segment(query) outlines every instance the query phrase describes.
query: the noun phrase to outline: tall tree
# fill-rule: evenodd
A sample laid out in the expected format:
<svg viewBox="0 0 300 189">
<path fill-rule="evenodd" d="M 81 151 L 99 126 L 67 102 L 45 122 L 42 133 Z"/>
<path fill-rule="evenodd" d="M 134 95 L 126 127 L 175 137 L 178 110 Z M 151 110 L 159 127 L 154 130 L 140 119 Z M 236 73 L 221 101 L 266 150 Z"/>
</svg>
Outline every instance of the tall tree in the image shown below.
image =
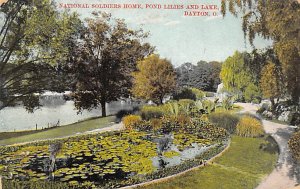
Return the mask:
<svg viewBox="0 0 300 189">
<path fill-rule="evenodd" d="M 134 79 L 134 84 L 132 92 L 136 97 L 148 100 L 152 100 L 154 102 L 158 104 L 162 104 L 164 96 L 171 93 L 175 89 L 176 83 L 176 75 L 174 69 L 172 65 L 167 59 L 162 59 L 157 55 L 154 54 L 149 56 L 143 60 L 138 62 L 138 71 L 133 73 Z"/>
<path fill-rule="evenodd" d="M 260 82 L 260 86 L 264 97 L 270 99 L 272 108 L 274 111 L 275 105 L 275 98 L 277 98 L 281 97 L 283 93 L 282 90 L 282 86 L 283 88 L 282 82 L 280 78 L 281 73 L 280 68 L 275 65 L 274 63 L 270 62 L 268 62 L 266 66 L 262 69 Z"/>
<path fill-rule="evenodd" d="M 89 110 L 96 107 L 101 106 L 102 112 L 102 116 L 106 116 L 106 112 L 105 103 L 117 100 L 121 97 L 125 97 L 129 95 L 129 90 L 132 85 L 132 81 L 131 72 L 136 69 L 136 62 L 151 53 L 152 53 L 153 49 L 148 43 L 142 43 L 142 40 L 149 35 L 141 30 L 134 31 L 128 28 L 124 21 L 119 19 L 113 19 L 110 14 L 94 12 L 93 17 L 86 20 L 86 27 L 82 28 L 81 33 L 81 38 L 73 43 L 74 46 L 69 66 L 69 70 L 72 74 L 74 79 L 73 81 L 72 88 L 76 108 L 80 111 L 87 109 Z"/>
<path fill-rule="evenodd" d="M 192 87 L 207 91 L 216 91 L 217 87 L 220 82 L 219 76 L 221 69 L 221 63 L 214 61 L 213 62 L 199 61 L 196 66 L 190 63 L 186 63 L 177 68 L 176 69 L 177 79 L 177 83 L 180 88 L 188 87 Z"/>
<path fill-rule="evenodd" d="M 224 84 L 224 88 L 230 92 L 237 93 L 244 93 L 246 88 L 252 81 L 252 76 L 245 65 L 247 63 L 245 63 L 248 59 L 248 54 L 246 53 L 241 53 L 236 51 L 233 56 L 226 59 L 222 66 L 222 71 L 221 69 L 220 77 L 222 81 Z"/>
<path fill-rule="evenodd" d="M 78 20 L 76 14 L 70 14 L 66 12 L 62 13 L 56 10 L 55 5 L 49 0 L 42 0 L 38 1 L 32 0 L 23 1 L 17 0 L 10 0 L 0 6 L 0 15 L 3 20 L 1 24 L 0 37 L 0 110 L 7 106 L 14 104 L 14 102 L 21 100 L 26 108 L 31 112 L 39 104 L 38 97 L 33 93 L 39 93 L 44 91 L 53 77 L 57 64 L 65 63 L 68 52 L 68 42 L 75 30 L 75 26 Z"/>
<path fill-rule="evenodd" d="M 259 35 L 267 39 L 272 39 L 274 42 L 274 49 L 280 61 L 286 86 L 286 89 L 292 100 L 295 104 L 299 103 L 300 93 L 300 42 L 299 28 L 300 30 L 300 4 L 295 0 L 278 1 L 270 0 L 222 0 L 222 11 L 225 16 L 227 9 L 227 5 L 229 10 L 232 14 L 237 15 L 238 9 L 243 11 L 243 20 L 242 29 L 252 45 L 256 35 Z"/>
</svg>

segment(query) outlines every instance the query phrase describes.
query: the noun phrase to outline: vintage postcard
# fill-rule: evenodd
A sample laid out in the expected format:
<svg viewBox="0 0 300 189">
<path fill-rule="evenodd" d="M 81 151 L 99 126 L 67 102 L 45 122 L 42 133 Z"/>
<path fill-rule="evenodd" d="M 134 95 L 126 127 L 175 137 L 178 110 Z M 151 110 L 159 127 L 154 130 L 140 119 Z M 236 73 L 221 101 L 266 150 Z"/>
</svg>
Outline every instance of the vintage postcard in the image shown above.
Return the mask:
<svg viewBox="0 0 300 189">
<path fill-rule="evenodd" d="M 169 189 L 173 188 L 214 189 L 292 189 L 300 185 L 300 0 L 119 0 L 1 0 L 0 8 L 0 189 L 59 189 L 120 188 Z"/>
</svg>

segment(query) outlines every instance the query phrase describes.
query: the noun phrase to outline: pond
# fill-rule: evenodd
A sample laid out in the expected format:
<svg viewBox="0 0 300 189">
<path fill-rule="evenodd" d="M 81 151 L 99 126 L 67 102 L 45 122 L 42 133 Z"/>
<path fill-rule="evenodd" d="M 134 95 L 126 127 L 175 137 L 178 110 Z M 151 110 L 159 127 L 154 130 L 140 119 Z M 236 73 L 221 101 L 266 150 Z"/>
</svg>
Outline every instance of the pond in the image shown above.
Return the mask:
<svg viewBox="0 0 300 189">
<path fill-rule="evenodd" d="M 0 132 L 27 130 L 35 129 L 37 124 L 38 129 L 44 128 L 50 126 L 50 127 L 58 124 L 63 125 L 72 123 L 93 117 L 101 116 L 101 107 L 94 109 L 90 111 L 84 111 L 78 115 L 73 101 L 66 101 L 63 96 L 63 94 L 55 93 L 53 94 L 48 94 L 41 97 L 40 102 L 43 106 L 39 109 L 38 109 L 33 113 L 28 113 L 23 106 L 8 107 L 0 111 Z M 108 115 L 114 114 L 121 109 L 130 109 L 133 105 L 127 102 L 123 101 L 114 101 L 116 102 L 107 103 L 106 106 Z"/>
<path fill-rule="evenodd" d="M 89 136 L 80 136 L 69 139 L 60 143 L 52 143 L 48 145 L 43 144 L 18 147 L 9 152 L 13 148 L 2 148 L 3 153 L 0 156 L 0 174 L 7 179 L 13 179 L 21 181 L 41 181 L 49 180 L 66 183 L 71 185 L 82 186 L 88 183 L 98 186 L 105 185 L 118 180 L 126 180 L 136 176 L 147 175 L 168 167 L 172 167 L 181 164 L 187 160 L 191 160 L 212 148 L 221 143 L 209 138 L 201 139 L 196 137 L 192 134 L 186 133 L 184 135 L 179 133 L 173 133 L 170 135 L 153 135 L 153 133 L 131 131 L 129 132 L 117 132 L 114 134 L 108 134 L 105 136 L 97 134 Z M 160 141 L 171 136 L 163 150 L 159 146 Z M 56 156 L 56 160 L 54 164 L 51 163 L 51 154 L 56 147 L 57 149 Z"/>
</svg>

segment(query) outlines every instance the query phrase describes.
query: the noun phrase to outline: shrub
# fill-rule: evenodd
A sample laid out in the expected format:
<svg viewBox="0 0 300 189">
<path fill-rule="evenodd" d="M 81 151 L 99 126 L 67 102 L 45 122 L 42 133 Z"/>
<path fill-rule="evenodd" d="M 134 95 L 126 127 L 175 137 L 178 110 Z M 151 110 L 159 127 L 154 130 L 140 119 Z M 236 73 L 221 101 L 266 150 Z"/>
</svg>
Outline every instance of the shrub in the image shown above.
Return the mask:
<svg viewBox="0 0 300 189">
<path fill-rule="evenodd" d="M 255 85 L 252 83 L 248 85 L 245 90 L 244 95 L 245 101 L 247 102 L 260 103 L 261 99 L 261 93 L 259 87 Z"/>
<path fill-rule="evenodd" d="M 160 118 L 164 115 L 166 111 L 164 110 L 165 108 L 165 106 L 143 106 L 141 110 L 140 114 L 143 120 L 149 120 L 153 118 Z"/>
<path fill-rule="evenodd" d="M 291 115 L 291 119 L 290 123 L 291 125 L 300 126 L 300 112 L 292 112 Z"/>
<path fill-rule="evenodd" d="M 299 131 L 295 133 L 294 133 L 290 139 L 289 140 L 288 144 L 294 158 L 300 162 L 300 131 Z"/>
<path fill-rule="evenodd" d="M 200 100 L 204 98 L 205 96 L 205 92 L 203 92 L 203 91 L 196 88 L 190 88 L 193 93 L 195 94 L 196 98 L 196 100 Z"/>
<path fill-rule="evenodd" d="M 152 118 L 150 121 L 151 128 L 154 130 L 157 130 L 162 128 L 162 123 L 163 125 L 162 119 Z"/>
<path fill-rule="evenodd" d="M 184 88 L 178 91 L 174 94 L 173 93 L 173 98 L 174 100 L 187 99 L 196 100 L 196 95 L 197 94 L 193 93 L 192 89 L 186 88 Z"/>
<path fill-rule="evenodd" d="M 234 109 L 233 108 L 233 99 L 231 97 L 227 97 L 223 99 L 222 102 L 222 107 L 226 110 Z"/>
<path fill-rule="evenodd" d="M 262 124 L 262 120 L 258 115 L 249 113 L 243 113 L 238 115 L 242 116 L 241 117 L 245 116 L 250 117 L 257 120 L 258 121 Z"/>
<path fill-rule="evenodd" d="M 239 116 L 236 115 L 231 113 L 225 112 L 220 112 L 218 113 L 212 113 L 208 115 L 208 119 L 210 122 L 218 127 L 224 128 L 225 129 L 231 134 L 235 133 L 237 124 L 238 124 L 239 120 Z"/>
<path fill-rule="evenodd" d="M 179 103 L 180 112 L 181 114 L 190 115 L 191 115 L 192 112 L 191 112 L 195 105 L 195 101 L 188 99 L 181 99 L 180 101 L 179 99 L 178 105 Z"/>
<path fill-rule="evenodd" d="M 131 109 L 123 109 L 118 111 L 115 116 L 116 118 L 115 122 L 117 122 L 117 123 L 121 121 L 123 117 L 131 114 L 135 114 L 139 112 L 139 107 L 134 107 Z"/>
<path fill-rule="evenodd" d="M 238 124 L 237 123 L 236 134 L 243 137 L 258 137 L 264 134 L 263 126 L 261 122 L 254 118 L 249 116 L 243 116 L 240 120 Z"/>
<path fill-rule="evenodd" d="M 168 108 L 168 114 L 175 116 L 178 116 L 179 114 L 179 104 L 176 102 L 171 102 L 173 103 L 169 103 L 164 106 L 167 106 Z"/>
<path fill-rule="evenodd" d="M 208 113 L 214 112 L 216 107 L 216 103 L 212 101 L 208 100 L 204 100 L 203 102 L 202 100 L 202 104 L 204 108 L 207 112 Z"/>
<path fill-rule="evenodd" d="M 131 130 L 137 127 L 138 127 L 138 126 L 142 121 L 141 116 L 135 115 L 127 115 L 129 116 L 125 116 L 123 119 L 123 122 L 125 129 Z"/>
</svg>

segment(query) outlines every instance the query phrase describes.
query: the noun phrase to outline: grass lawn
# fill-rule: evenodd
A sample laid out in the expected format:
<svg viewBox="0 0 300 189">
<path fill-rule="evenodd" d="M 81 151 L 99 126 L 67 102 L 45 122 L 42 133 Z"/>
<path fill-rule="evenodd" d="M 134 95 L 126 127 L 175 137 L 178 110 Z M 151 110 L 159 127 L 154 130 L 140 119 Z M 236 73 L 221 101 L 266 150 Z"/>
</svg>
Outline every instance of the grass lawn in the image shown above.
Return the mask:
<svg viewBox="0 0 300 189">
<path fill-rule="evenodd" d="M 114 116 L 113 116 L 108 117 L 91 119 L 84 121 L 72 124 L 57 127 L 45 130 L 37 131 L 32 133 L 31 134 L 29 130 L 25 136 L 21 131 L 17 137 L 18 132 L 14 132 L 16 133 L 13 138 L 9 138 L 5 136 L 6 134 L 11 136 L 13 134 L 11 133 L 0 133 L 0 145 L 8 145 L 17 143 L 30 142 L 30 141 L 47 139 L 58 138 L 73 135 L 79 133 L 96 129 L 107 127 L 111 125 L 112 125 L 112 121 L 114 120 Z M 5 138 L 7 138 L 2 140 L 1 137 Z"/>
<path fill-rule="evenodd" d="M 234 136 L 233 135 L 231 145 L 228 151 L 224 153 L 221 157 L 217 158 L 213 164 L 210 164 L 197 170 L 189 172 L 183 176 L 177 177 L 166 182 L 157 184 L 153 184 L 145 187 L 140 187 L 138 188 L 151 189 L 157 189 L 155 188 L 164 189 L 252 189 L 256 187 L 264 177 L 268 175 L 274 168 L 278 157 L 277 150 L 270 152 L 264 151 L 259 148 L 262 143 L 267 143 L 264 138 L 245 138 Z"/>
</svg>

